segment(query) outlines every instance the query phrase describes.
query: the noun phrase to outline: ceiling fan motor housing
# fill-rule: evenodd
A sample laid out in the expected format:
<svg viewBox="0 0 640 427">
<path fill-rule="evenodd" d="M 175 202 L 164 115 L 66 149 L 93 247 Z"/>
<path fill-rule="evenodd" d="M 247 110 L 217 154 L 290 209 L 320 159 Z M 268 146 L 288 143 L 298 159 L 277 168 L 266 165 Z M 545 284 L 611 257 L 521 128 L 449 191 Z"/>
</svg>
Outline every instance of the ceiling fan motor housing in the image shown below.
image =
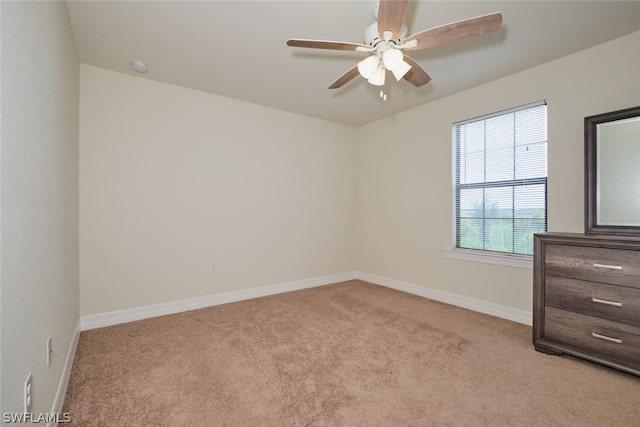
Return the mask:
<svg viewBox="0 0 640 427">
<path fill-rule="evenodd" d="M 367 27 L 364 32 L 364 43 L 375 49 L 376 55 L 381 58 L 385 51 L 393 47 L 400 45 L 402 40 L 407 36 L 408 31 L 407 26 L 403 24 L 399 37 L 386 41 L 382 38 L 378 32 L 378 23 L 376 22 Z"/>
</svg>

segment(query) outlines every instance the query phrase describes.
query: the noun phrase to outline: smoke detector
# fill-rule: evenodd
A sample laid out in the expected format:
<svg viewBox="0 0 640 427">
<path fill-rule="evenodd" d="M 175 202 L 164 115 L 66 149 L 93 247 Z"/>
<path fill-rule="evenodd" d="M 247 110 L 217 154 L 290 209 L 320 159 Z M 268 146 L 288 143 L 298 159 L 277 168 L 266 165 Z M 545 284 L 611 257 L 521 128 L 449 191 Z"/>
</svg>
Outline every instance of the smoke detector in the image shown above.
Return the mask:
<svg viewBox="0 0 640 427">
<path fill-rule="evenodd" d="M 144 61 L 135 59 L 130 61 L 130 65 L 131 69 L 137 72 L 142 73 L 146 73 L 148 69 L 147 65 Z"/>
</svg>

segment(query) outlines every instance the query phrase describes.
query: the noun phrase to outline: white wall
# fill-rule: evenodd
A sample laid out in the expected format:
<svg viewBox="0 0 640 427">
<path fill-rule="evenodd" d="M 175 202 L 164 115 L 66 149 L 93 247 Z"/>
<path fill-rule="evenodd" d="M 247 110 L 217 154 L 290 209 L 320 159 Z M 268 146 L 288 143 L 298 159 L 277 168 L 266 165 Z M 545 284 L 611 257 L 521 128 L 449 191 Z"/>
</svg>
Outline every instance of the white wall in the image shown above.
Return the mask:
<svg viewBox="0 0 640 427">
<path fill-rule="evenodd" d="M 80 250 L 81 314 L 85 316 L 346 272 L 352 268 L 355 251 L 355 132 L 352 128 L 90 66 L 81 65 L 80 140 Z M 209 265 L 215 259 L 219 271 L 210 274 Z"/>
<path fill-rule="evenodd" d="M 442 249 L 452 249 L 452 123 L 544 99 L 548 100 L 548 231 L 584 232 L 583 195 L 584 176 L 583 153 L 583 118 L 590 115 L 640 105 L 640 32 L 610 42 L 416 108 L 413 110 L 358 128 L 358 227 L 356 269 L 369 273 L 518 309 L 532 311 L 532 270 L 443 258 Z M 380 259 L 383 250 L 386 258 Z"/>
<path fill-rule="evenodd" d="M 452 247 L 451 123 L 543 99 L 549 102 L 549 231 L 583 231 L 583 117 L 640 104 L 638 74 L 640 58 L 632 53 L 640 40 L 640 32 L 587 50 L 356 129 L 304 117 L 209 94 L 81 65 L 80 161 L 80 247 L 81 315 L 91 315 L 356 270 L 529 312 L 532 304 L 532 271 L 444 258 L 441 251 Z M 217 260 L 219 272 L 209 273 L 209 262 Z"/>
<path fill-rule="evenodd" d="M 23 412 L 23 384 L 29 371 L 33 374 L 33 413 L 49 412 L 62 402 L 58 387 L 63 386 L 65 362 L 79 324 L 78 233 L 78 124 L 79 66 L 65 2 L 4 2 L 0 2 L 2 50 L 1 55 L 1 210 L 0 314 L 1 318 L 1 412 Z M 46 368 L 46 340 L 50 335 L 54 340 L 52 364 Z"/>
</svg>

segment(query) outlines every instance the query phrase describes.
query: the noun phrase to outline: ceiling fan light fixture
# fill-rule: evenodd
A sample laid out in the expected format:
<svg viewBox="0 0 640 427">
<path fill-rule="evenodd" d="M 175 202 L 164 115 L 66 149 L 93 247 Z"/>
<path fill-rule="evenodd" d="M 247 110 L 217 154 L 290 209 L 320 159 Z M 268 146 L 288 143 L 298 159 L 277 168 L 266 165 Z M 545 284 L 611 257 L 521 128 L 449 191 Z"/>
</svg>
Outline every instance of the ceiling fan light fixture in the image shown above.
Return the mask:
<svg viewBox="0 0 640 427">
<path fill-rule="evenodd" d="M 383 61 L 384 67 L 388 70 L 392 71 L 401 65 L 403 61 L 403 56 L 404 56 L 400 50 L 394 48 L 390 48 L 383 53 Z"/>
<path fill-rule="evenodd" d="M 383 86 L 385 83 L 385 79 L 386 69 L 381 66 L 376 69 L 368 80 L 368 82 L 372 84 L 373 85 L 379 86 Z"/>
<path fill-rule="evenodd" d="M 402 60 L 402 62 L 397 67 L 392 70 L 391 70 L 393 74 L 397 81 L 400 81 L 405 75 L 412 67 L 411 65 L 406 62 L 406 61 Z"/>
<path fill-rule="evenodd" d="M 375 54 L 366 58 L 358 63 L 358 70 L 361 76 L 367 79 L 371 78 L 374 73 L 379 67 L 380 60 Z"/>
</svg>

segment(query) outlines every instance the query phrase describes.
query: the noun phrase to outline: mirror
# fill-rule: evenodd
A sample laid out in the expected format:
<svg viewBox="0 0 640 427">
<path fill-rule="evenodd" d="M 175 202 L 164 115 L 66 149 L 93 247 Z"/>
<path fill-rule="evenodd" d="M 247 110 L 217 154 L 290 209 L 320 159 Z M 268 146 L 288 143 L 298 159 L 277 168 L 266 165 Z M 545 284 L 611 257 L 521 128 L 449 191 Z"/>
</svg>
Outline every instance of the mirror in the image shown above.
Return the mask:
<svg viewBox="0 0 640 427">
<path fill-rule="evenodd" d="M 640 106 L 584 118 L 585 142 L 585 232 L 595 234 L 640 235 Z"/>
</svg>

